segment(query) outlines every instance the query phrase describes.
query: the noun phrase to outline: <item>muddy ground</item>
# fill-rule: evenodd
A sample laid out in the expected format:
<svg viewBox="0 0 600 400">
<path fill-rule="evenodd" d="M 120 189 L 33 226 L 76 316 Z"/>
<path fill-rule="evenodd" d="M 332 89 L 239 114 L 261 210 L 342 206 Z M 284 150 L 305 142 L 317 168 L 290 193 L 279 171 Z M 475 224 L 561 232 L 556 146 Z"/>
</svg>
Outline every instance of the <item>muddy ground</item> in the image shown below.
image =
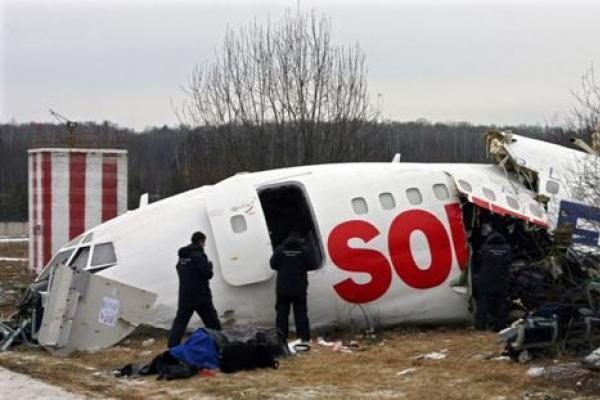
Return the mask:
<svg viewBox="0 0 600 400">
<path fill-rule="evenodd" d="M 426 329 L 406 328 L 384 331 L 376 341 L 359 340 L 358 346 L 349 352 L 335 352 L 331 348 L 315 344 L 310 352 L 282 360 L 279 370 L 263 370 L 230 375 L 219 373 L 214 377 L 195 377 L 187 380 L 167 382 L 156 381 L 154 377 L 127 379 L 113 377 L 112 370 L 126 364 L 147 362 L 166 348 L 166 333 L 158 330 L 141 329 L 117 346 L 94 354 L 78 354 L 69 358 L 54 358 L 42 350 L 19 347 L 0 355 L 0 365 L 17 372 L 21 372 L 71 391 L 101 398 L 134 399 L 192 398 L 243 399 L 346 399 L 350 398 L 397 399 L 600 399 L 600 374 L 579 367 L 574 356 L 566 355 L 537 359 L 526 365 L 517 364 L 503 358 L 497 359 L 502 350 L 494 334 L 477 332 L 468 327 L 440 327 Z M 23 262 L 0 262 L 0 286 L 4 292 L 17 288 L 31 279 Z M 22 257 L 23 245 L 0 246 L 0 257 Z M 418 357 L 432 352 L 439 352 L 445 355 L 441 360 L 431 360 Z M 542 376 L 529 376 L 530 368 L 544 366 Z M 156 340 L 149 346 L 142 345 L 150 336 Z M 11 310 L 5 305 L 2 313 Z"/>
</svg>

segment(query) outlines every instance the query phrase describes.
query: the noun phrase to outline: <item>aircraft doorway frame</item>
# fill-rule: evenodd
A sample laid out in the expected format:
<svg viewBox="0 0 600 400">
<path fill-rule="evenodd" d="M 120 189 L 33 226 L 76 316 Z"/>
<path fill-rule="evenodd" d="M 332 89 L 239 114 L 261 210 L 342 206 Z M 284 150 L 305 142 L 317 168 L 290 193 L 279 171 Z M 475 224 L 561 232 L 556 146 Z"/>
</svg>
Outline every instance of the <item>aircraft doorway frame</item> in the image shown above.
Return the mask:
<svg viewBox="0 0 600 400">
<path fill-rule="evenodd" d="M 322 268 L 325 263 L 324 248 L 317 220 L 309 197 L 305 187 L 302 183 L 295 181 L 287 181 L 274 184 L 263 186 L 257 188 L 258 195 L 268 229 L 273 249 L 282 242 L 289 233 L 293 231 L 297 231 L 306 238 L 306 243 L 313 248 L 317 259 L 318 269 Z M 282 201 L 289 200 L 290 196 L 294 196 L 301 195 L 299 202 L 287 207 L 283 207 L 278 210 L 274 208 L 277 195 Z M 289 216 L 290 212 L 300 210 L 301 215 L 297 216 L 291 220 L 294 226 L 289 226 L 281 225 L 283 217 Z"/>
</svg>

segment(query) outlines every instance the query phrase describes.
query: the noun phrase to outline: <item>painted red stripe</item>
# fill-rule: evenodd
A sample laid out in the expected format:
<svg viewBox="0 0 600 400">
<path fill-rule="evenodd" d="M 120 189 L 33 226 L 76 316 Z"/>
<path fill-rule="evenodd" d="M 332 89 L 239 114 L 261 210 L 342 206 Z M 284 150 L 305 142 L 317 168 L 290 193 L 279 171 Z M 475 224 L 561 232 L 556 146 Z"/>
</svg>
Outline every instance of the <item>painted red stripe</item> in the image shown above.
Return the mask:
<svg viewBox="0 0 600 400">
<path fill-rule="evenodd" d="M 69 167 L 69 241 L 85 231 L 85 206 L 86 164 L 86 153 L 71 153 Z"/>
<path fill-rule="evenodd" d="M 482 199 L 475 196 L 471 196 L 471 200 L 474 204 L 478 206 L 489 210 L 500 215 L 505 216 L 511 216 L 548 228 L 549 226 L 548 224 L 542 221 L 532 218 L 531 218 L 526 215 L 518 213 L 497 205 L 493 203 L 490 203 Z"/>
<path fill-rule="evenodd" d="M 532 219 L 532 221 L 533 223 L 541 226 L 548 229 L 550 226 L 549 224 L 543 221 L 535 219 Z"/>
<path fill-rule="evenodd" d="M 117 216 L 117 156 L 109 154 L 103 154 L 102 175 L 102 223 Z"/>
<path fill-rule="evenodd" d="M 476 205 L 489 210 L 490 208 L 490 204 L 487 202 L 475 196 L 471 196 L 471 201 Z"/>
<path fill-rule="evenodd" d="M 527 221 L 529 221 L 529 217 L 523 214 L 518 213 L 505 208 L 494 204 L 492 204 L 492 206 L 491 210 L 496 213 L 503 215 L 513 216 L 514 217 Z"/>
<path fill-rule="evenodd" d="M 47 152 L 42 154 L 42 159 L 41 163 L 42 171 L 41 181 L 42 191 L 42 234 L 43 236 L 42 261 L 45 266 L 52 256 L 52 163 L 51 154 Z"/>
<path fill-rule="evenodd" d="M 38 180 L 37 171 L 37 159 L 38 155 L 34 153 L 31 157 L 32 157 L 32 169 L 31 173 L 32 179 L 31 186 L 32 194 L 32 211 L 33 215 L 30 224 L 32 224 L 32 238 L 30 238 L 33 242 L 32 246 L 33 250 L 32 258 L 33 262 L 32 266 L 35 271 L 39 268 L 38 263 L 38 232 L 39 234 L 38 227 L 39 222 L 37 217 L 38 213 L 38 193 L 37 184 Z"/>
</svg>

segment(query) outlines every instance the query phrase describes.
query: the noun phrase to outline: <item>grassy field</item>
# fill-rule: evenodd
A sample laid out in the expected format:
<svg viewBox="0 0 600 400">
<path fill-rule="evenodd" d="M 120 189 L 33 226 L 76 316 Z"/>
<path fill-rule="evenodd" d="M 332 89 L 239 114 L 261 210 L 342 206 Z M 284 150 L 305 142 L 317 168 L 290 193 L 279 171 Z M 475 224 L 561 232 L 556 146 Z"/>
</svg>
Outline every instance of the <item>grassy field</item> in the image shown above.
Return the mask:
<svg viewBox="0 0 600 400">
<path fill-rule="evenodd" d="M 600 399 L 600 375 L 575 367 L 549 377 L 530 377 L 527 372 L 533 365 L 549 368 L 571 361 L 569 356 L 537 360 L 525 366 L 502 359 L 495 359 L 503 351 L 494 334 L 477 332 L 468 327 L 439 327 L 426 329 L 406 328 L 384 331 L 376 341 L 358 340 L 358 346 L 349 353 L 335 352 L 329 347 L 314 345 L 310 352 L 282 360 L 279 369 L 260 370 L 229 375 L 220 373 L 215 377 L 199 377 L 178 381 L 156 381 L 154 377 L 127 379 L 113 377 L 112 370 L 126 364 L 147 362 L 166 348 L 166 333 L 156 330 L 140 330 L 117 346 L 92 354 L 80 354 L 67 358 L 54 358 L 43 350 L 20 347 L 0 355 L 0 365 L 76 392 L 102 398 L 133 399 L 210 399 L 435 399 Z M 0 262 L 0 285 L 4 288 L 25 283 L 30 278 L 24 263 Z M 445 351 L 446 357 L 439 360 L 426 360 L 418 356 L 436 351 Z M 156 340 L 150 347 L 144 347 L 141 342 L 153 336 Z"/>
</svg>

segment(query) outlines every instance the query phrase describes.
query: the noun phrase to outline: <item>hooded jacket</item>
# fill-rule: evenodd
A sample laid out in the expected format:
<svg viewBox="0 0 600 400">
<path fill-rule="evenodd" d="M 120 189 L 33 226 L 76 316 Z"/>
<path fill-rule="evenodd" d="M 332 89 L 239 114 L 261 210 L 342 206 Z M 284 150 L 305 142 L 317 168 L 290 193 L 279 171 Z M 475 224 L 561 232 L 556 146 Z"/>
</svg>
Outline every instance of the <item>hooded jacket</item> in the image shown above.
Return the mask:
<svg viewBox="0 0 600 400">
<path fill-rule="evenodd" d="M 314 255 L 310 247 L 303 244 L 301 238 L 289 237 L 280 245 L 276 247 L 270 261 L 271 268 L 277 271 L 276 293 L 279 295 L 292 296 L 306 294 L 308 286 L 307 271 L 316 269 L 317 267 Z"/>
<path fill-rule="evenodd" d="M 179 307 L 192 307 L 199 304 L 213 301 L 209 284 L 209 280 L 213 277 L 212 263 L 208 259 L 204 251 L 203 247 L 192 243 L 187 246 L 180 248 L 178 252 L 179 259 L 176 267 L 179 278 Z"/>
</svg>

